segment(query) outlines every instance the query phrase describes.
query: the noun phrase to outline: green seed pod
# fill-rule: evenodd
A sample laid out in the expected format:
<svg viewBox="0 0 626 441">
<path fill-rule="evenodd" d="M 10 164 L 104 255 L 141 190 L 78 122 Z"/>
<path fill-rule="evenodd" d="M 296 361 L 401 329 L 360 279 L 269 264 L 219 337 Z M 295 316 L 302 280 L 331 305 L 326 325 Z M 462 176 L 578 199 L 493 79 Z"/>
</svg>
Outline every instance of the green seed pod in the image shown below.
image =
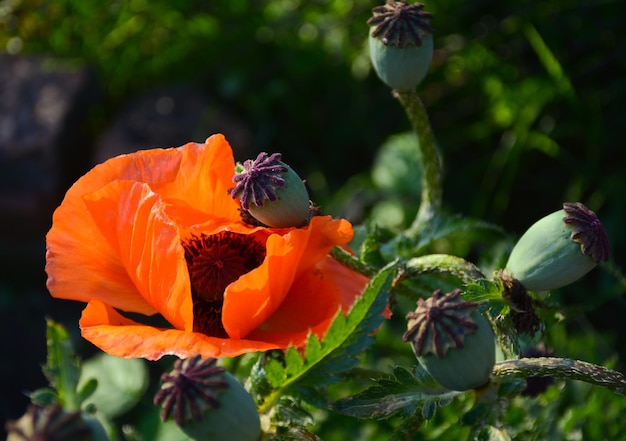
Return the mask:
<svg viewBox="0 0 626 441">
<path fill-rule="evenodd" d="M 242 209 L 260 223 L 270 227 L 282 228 L 303 226 L 308 222 L 310 215 L 310 202 L 307 190 L 301 178 L 286 164 L 280 161 L 281 156 L 278 152 L 270 155 L 262 151 L 254 161 L 250 160 L 245 161 L 239 168 L 233 180 L 237 185 L 230 191 L 231 197 L 240 199 Z"/>
<path fill-rule="evenodd" d="M 198 440 L 231 441 L 235 440 L 248 441 L 258 441 L 261 433 L 260 424 L 260 418 L 253 400 L 249 393 L 245 390 L 239 381 L 229 373 L 225 372 L 224 379 L 228 384 L 228 390 L 219 396 L 219 407 L 205 411 L 201 421 L 187 423 L 181 429 L 192 438 Z"/>
<path fill-rule="evenodd" d="M 399 90 L 413 90 L 423 80 L 428 72 L 433 52 L 433 39 L 431 34 L 424 36 L 421 46 L 406 46 L 402 48 L 384 44 L 381 40 L 371 36 L 375 29 L 371 28 L 369 42 L 369 51 L 373 66 L 380 79 L 391 88 Z"/>
<path fill-rule="evenodd" d="M 199 356 L 177 361 L 172 372 L 162 375 L 162 388 L 154 397 L 154 403 L 162 406 L 161 419 L 173 418 L 182 430 L 193 439 L 200 440 L 229 441 L 235 440 L 248 441 L 258 441 L 261 435 L 260 418 L 254 402 L 252 398 L 237 379 L 220 366 L 216 366 L 216 359 L 202 360 Z"/>
<path fill-rule="evenodd" d="M 495 362 L 496 346 L 494 333 L 489 323 L 477 309 L 478 303 L 463 301 L 460 296 L 461 290 L 457 289 L 443 296 L 440 290 L 435 291 L 432 297 L 426 300 L 420 299 L 416 310 L 407 315 L 408 331 L 403 335 L 403 340 L 410 343 L 420 363 L 439 384 L 451 390 L 463 391 L 481 387 L 488 383 Z"/>
<path fill-rule="evenodd" d="M 373 9 L 373 16 L 367 21 L 370 26 L 369 39 L 369 51 L 372 64 L 379 77 L 391 88 L 399 90 L 412 90 L 423 80 L 427 73 L 432 59 L 433 51 L 433 30 L 428 21 L 433 17 L 430 13 L 423 11 L 423 3 L 407 4 L 406 0 L 398 1 L 390 0 L 384 5 Z"/>
<path fill-rule="evenodd" d="M 595 213 L 580 203 L 563 203 L 563 209 L 546 216 L 535 223 L 523 234 L 514 247 L 506 265 L 506 273 L 521 283 L 527 289 L 535 291 L 548 291 L 571 284 L 592 270 L 599 262 L 608 260 L 610 250 L 607 236 Z"/>
<path fill-rule="evenodd" d="M 75 441 L 108 441 L 109 437 L 101 423 L 89 414 L 78 411 L 68 411 L 63 409 L 60 404 L 56 403 L 43 407 L 30 405 L 25 415 L 16 421 L 9 421 L 6 425 L 7 435 L 7 441 L 40 440 Z"/>
</svg>

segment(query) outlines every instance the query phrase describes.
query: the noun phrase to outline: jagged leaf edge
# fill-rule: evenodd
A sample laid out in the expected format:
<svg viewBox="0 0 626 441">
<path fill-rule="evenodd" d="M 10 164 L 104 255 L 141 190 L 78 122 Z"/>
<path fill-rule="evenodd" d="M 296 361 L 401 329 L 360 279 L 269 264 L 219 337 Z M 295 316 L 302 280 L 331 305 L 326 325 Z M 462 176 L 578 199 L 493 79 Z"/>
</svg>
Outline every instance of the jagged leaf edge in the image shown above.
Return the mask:
<svg viewBox="0 0 626 441">
<path fill-rule="evenodd" d="M 356 364 L 355 356 L 369 346 L 373 340 L 370 334 L 379 326 L 383 319 L 382 314 L 387 303 L 392 281 L 396 272 L 396 263 L 392 263 L 379 271 L 370 281 L 362 294 L 356 301 L 348 313 L 344 315 L 341 311 L 337 313 L 323 339 L 319 339 L 313 334 L 309 335 L 305 348 L 303 362 L 293 361 L 292 356 L 297 349 L 288 347 L 285 365 L 275 360 L 270 360 L 265 367 L 267 378 L 271 385 L 276 389 L 287 387 L 298 380 L 300 385 L 309 384 L 317 387 L 333 382 L 336 375 L 349 369 Z M 326 369 L 333 366 L 332 373 Z"/>
<path fill-rule="evenodd" d="M 72 346 L 69 335 L 64 326 L 47 318 L 46 341 L 47 339 L 47 355 L 46 364 L 42 366 L 42 370 L 50 385 L 54 391 L 59 402 L 63 407 L 69 410 L 74 410 L 80 407 L 79 395 L 77 392 L 78 381 L 80 373 L 80 361 L 76 355 Z"/>
<path fill-rule="evenodd" d="M 460 394 L 460 392 L 451 391 L 436 384 L 432 378 L 423 376 L 417 377 L 401 367 L 395 367 L 393 376 L 389 378 L 382 378 L 375 380 L 376 384 L 351 397 L 341 399 L 333 403 L 332 408 L 340 414 L 363 419 L 385 419 L 400 413 L 405 417 L 415 414 L 421 403 L 431 400 L 447 399 Z"/>
</svg>

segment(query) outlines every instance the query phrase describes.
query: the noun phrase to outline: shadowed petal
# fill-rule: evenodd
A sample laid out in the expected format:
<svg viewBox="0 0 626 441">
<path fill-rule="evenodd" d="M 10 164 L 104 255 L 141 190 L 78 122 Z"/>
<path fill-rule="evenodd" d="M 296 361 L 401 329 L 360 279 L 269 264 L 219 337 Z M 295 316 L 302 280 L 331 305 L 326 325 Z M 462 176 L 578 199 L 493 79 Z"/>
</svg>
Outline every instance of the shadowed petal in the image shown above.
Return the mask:
<svg viewBox="0 0 626 441">
<path fill-rule="evenodd" d="M 254 270 L 242 276 L 225 290 L 222 320 L 226 332 L 233 338 L 244 338 L 272 315 L 284 300 L 294 280 L 317 262 L 324 258 L 333 246 L 346 244 L 352 238 L 352 230 L 348 222 L 340 220 L 332 220 L 329 216 L 313 218 L 309 226 L 301 229 L 294 229 L 283 236 L 276 234 L 270 236 L 266 243 L 267 254 L 263 264 Z M 337 310 L 337 302 L 332 307 Z M 305 310 L 308 306 L 302 306 Z"/>
<path fill-rule="evenodd" d="M 147 184 L 128 181 L 114 181 L 96 192 L 84 197 L 86 206 L 99 228 L 102 235 L 116 252 L 118 260 L 125 268 L 134 285 L 144 298 L 172 324 L 177 328 L 191 330 L 193 325 L 193 316 L 190 291 L 190 284 L 182 246 L 177 226 L 166 216 L 160 196 L 150 190 Z M 92 293 L 92 298 L 98 298 L 107 303 L 116 305 L 109 300 L 108 293 Z M 106 278 L 106 274 L 101 274 L 101 278 Z"/>
<path fill-rule="evenodd" d="M 107 353 L 120 357 L 129 358 L 145 358 L 149 360 L 156 360 L 165 355 L 174 355 L 184 359 L 199 354 L 204 358 L 217 357 L 234 357 L 245 353 L 275 349 L 279 347 L 275 343 L 250 340 L 238 340 L 209 337 L 202 334 L 172 329 L 165 329 L 144 325 L 124 317 L 112 308 L 99 300 L 90 301 L 84 310 L 80 322 L 82 336 Z"/>
<path fill-rule="evenodd" d="M 284 347 L 290 344 L 300 346 L 304 344 L 309 333 L 313 333 L 319 337 L 323 336 L 331 322 L 339 310 L 346 313 L 363 290 L 368 282 L 367 278 L 350 270 L 331 258 L 327 257 L 295 280 L 288 294 L 280 306 L 271 317 L 256 330 L 249 334 L 248 338 L 276 343 Z"/>
</svg>

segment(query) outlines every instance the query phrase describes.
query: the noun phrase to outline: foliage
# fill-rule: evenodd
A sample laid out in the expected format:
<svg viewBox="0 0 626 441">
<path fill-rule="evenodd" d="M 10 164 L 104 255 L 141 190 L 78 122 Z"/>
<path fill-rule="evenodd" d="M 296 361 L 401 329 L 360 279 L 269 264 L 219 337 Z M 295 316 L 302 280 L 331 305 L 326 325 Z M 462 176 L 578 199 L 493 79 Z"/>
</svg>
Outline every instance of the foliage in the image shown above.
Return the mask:
<svg viewBox="0 0 626 441">
<path fill-rule="evenodd" d="M 626 92 L 621 80 L 624 40 L 619 30 L 622 5 L 616 0 L 586 5 L 570 0 L 549 3 L 444 0 L 425 5 L 435 14 L 435 58 L 430 72 L 419 92 L 427 108 L 445 164 L 444 210 L 417 237 L 403 235 L 417 212 L 422 174 L 418 142 L 400 108 L 370 71 L 364 43 L 367 30 L 364 24 L 375 2 L 331 0 L 196 1 L 133 1 L 3 0 L 0 9 L 0 46 L 14 53 L 51 53 L 93 65 L 107 94 L 94 129 L 99 131 L 127 96 L 164 84 L 186 82 L 198 85 L 224 107 L 245 116 L 255 134 L 255 149 L 279 149 L 306 176 L 316 200 L 327 211 L 360 223 L 353 246 L 356 253 L 342 262 L 374 277 L 361 299 L 345 317 L 339 313 L 325 339 L 311 336 L 305 349 L 245 356 L 222 362 L 248 386 L 271 430 L 266 439 L 383 440 L 438 439 L 620 439 L 626 431 L 623 396 L 577 381 L 556 381 L 536 397 L 520 395 L 527 383 L 521 379 L 497 379 L 489 389 L 465 393 L 443 390 L 421 370 L 401 336 L 406 325 L 403 319 L 416 300 L 437 289 L 464 288 L 464 298 L 482 302 L 501 338 L 502 349 L 508 357 L 529 350 L 541 341 L 559 356 L 578 358 L 624 371 L 624 278 L 617 262 L 624 261 L 624 175 L 618 162 L 622 108 Z M 544 326 L 538 335 L 516 335 L 510 319 L 511 305 L 502 298 L 502 286 L 491 278 L 502 267 L 516 236 L 534 221 L 566 201 L 582 200 L 599 213 L 613 245 L 614 259 L 581 282 L 550 294 L 538 293 L 533 298 Z M 148 395 L 145 367 L 133 366 L 137 381 L 110 390 L 119 409 L 104 410 L 101 381 L 78 382 L 78 374 L 97 360 L 77 361 L 65 330 L 48 325 L 48 360 L 44 370 L 51 387 L 33 393 L 33 400 L 43 405 L 57 400 L 72 409 L 92 402 L 111 423 L 111 433 L 121 439 L 179 439 L 177 427 L 160 421 Z M 427 260 L 433 255 L 457 256 L 469 265 L 455 261 Z M 383 322 L 381 313 L 390 294 L 392 318 Z"/>
</svg>

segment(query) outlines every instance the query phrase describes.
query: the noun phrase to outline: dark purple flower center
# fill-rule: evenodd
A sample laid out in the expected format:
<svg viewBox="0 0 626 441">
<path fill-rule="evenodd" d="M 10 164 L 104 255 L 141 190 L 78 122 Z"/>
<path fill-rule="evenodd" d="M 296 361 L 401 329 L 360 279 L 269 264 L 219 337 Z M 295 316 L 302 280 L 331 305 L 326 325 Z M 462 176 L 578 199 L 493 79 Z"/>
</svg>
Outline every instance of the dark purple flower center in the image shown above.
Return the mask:
<svg viewBox="0 0 626 441">
<path fill-rule="evenodd" d="M 194 323 L 193 330 L 207 335 L 224 338 L 228 337 L 223 327 L 221 318 L 225 288 L 243 275 L 260 266 L 266 256 L 265 247 L 255 240 L 252 236 L 230 232 L 222 232 L 214 235 L 206 235 L 194 236 L 183 244 L 190 278 L 193 303 Z"/>
</svg>

